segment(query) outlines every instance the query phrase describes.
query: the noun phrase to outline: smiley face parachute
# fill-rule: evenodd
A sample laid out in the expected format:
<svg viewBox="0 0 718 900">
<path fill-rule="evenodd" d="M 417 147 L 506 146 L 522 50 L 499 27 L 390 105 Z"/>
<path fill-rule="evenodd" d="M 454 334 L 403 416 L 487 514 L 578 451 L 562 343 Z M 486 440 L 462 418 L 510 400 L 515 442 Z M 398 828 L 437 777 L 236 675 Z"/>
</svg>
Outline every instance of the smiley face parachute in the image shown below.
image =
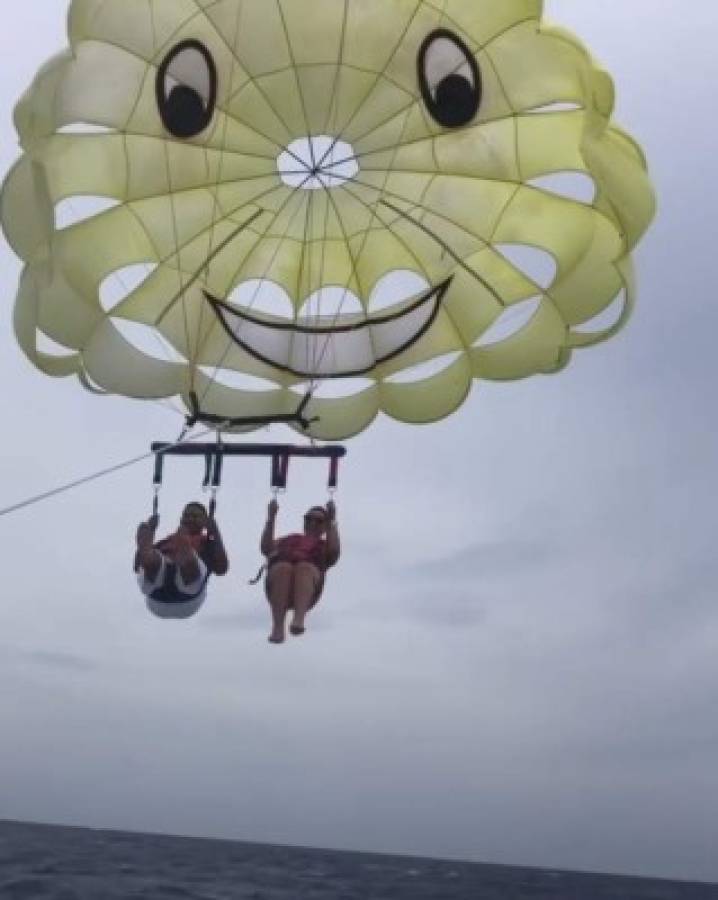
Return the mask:
<svg viewBox="0 0 718 900">
<path fill-rule="evenodd" d="M 654 199 L 643 154 L 634 141 L 612 123 L 613 84 L 572 34 L 543 24 L 541 0 L 116 0 L 73 0 L 69 16 L 70 49 L 48 62 L 17 106 L 15 118 L 24 154 L 5 180 L 1 211 L 4 233 L 25 264 L 14 313 L 17 337 L 25 353 L 42 371 L 57 376 L 76 374 L 89 388 L 136 398 L 179 398 L 201 418 L 222 420 L 288 416 L 310 391 L 311 435 L 323 439 L 345 438 L 366 428 L 380 411 L 405 422 L 430 423 L 458 409 L 476 379 L 506 380 L 562 370 L 574 350 L 607 339 L 625 323 L 635 298 L 630 253 L 654 216 Z"/>
</svg>

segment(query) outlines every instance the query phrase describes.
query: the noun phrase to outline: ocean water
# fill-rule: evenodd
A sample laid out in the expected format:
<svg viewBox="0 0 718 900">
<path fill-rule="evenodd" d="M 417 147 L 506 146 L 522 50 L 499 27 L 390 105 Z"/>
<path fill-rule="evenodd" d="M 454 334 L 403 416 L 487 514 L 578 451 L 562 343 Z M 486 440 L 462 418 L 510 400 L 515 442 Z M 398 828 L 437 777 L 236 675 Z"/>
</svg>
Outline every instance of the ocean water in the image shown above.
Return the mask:
<svg viewBox="0 0 718 900">
<path fill-rule="evenodd" d="M 718 886 L 579 874 L 425 859 L 289 848 L 262 845 L 0 822 L 0 899 L 5 900 L 125 900 L 132 897 L 147 900 L 365 900 L 718 900 Z"/>
</svg>

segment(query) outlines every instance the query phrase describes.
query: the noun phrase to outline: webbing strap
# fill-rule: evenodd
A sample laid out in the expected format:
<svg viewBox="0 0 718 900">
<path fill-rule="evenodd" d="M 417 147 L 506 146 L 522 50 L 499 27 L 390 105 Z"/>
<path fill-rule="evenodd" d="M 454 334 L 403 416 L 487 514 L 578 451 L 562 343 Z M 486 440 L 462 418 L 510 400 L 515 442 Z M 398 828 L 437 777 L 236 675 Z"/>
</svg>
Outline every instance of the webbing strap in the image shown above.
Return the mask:
<svg viewBox="0 0 718 900">
<path fill-rule="evenodd" d="M 288 483 L 288 478 L 290 457 L 288 453 L 276 454 L 272 457 L 271 484 L 272 489 L 279 490 L 285 490 Z"/>
<path fill-rule="evenodd" d="M 199 398 L 195 392 L 191 392 L 188 398 L 191 411 L 186 420 L 187 428 L 192 428 L 199 423 L 212 426 L 220 425 L 226 429 L 250 426 L 262 427 L 276 424 L 299 425 L 305 432 L 310 430 L 312 424 L 320 421 L 319 417 L 310 417 L 306 416 L 307 408 L 312 398 L 311 392 L 307 393 L 299 404 L 295 412 L 287 414 L 230 418 L 203 412 L 201 408 Z"/>
<path fill-rule="evenodd" d="M 330 461 L 328 486 L 329 490 L 335 490 L 338 488 L 339 474 L 339 469 L 340 461 L 339 457 L 332 457 Z"/>
</svg>

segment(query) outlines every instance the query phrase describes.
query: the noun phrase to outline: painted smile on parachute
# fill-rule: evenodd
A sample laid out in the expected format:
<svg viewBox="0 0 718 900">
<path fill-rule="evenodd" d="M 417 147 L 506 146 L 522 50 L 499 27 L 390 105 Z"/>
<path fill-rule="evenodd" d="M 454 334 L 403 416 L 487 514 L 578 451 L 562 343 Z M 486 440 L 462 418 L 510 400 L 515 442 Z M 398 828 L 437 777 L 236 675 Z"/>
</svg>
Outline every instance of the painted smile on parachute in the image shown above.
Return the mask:
<svg viewBox="0 0 718 900">
<path fill-rule="evenodd" d="M 373 316 L 358 314 L 299 318 L 296 323 L 278 317 L 247 311 L 216 298 L 205 291 L 205 295 L 223 327 L 235 344 L 257 359 L 276 368 L 300 377 L 344 378 L 365 375 L 377 366 L 390 360 L 409 349 L 423 337 L 433 324 L 452 281 L 451 277 L 435 287 L 430 287 L 418 296 L 398 304 L 395 308 Z"/>
</svg>

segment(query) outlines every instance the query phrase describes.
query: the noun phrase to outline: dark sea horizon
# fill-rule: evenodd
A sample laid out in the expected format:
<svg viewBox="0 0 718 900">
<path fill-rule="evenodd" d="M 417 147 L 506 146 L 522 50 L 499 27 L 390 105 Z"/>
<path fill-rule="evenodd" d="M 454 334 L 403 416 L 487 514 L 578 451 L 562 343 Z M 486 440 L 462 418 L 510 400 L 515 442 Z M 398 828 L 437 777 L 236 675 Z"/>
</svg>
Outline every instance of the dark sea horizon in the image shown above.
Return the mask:
<svg viewBox="0 0 718 900">
<path fill-rule="evenodd" d="M 202 838 L 139 833 L 6 821 L 0 821 L 0 899 L 7 900 L 173 900 L 398 900 L 718 900 L 718 884 L 572 872 L 399 855 L 315 849 Z"/>
</svg>

